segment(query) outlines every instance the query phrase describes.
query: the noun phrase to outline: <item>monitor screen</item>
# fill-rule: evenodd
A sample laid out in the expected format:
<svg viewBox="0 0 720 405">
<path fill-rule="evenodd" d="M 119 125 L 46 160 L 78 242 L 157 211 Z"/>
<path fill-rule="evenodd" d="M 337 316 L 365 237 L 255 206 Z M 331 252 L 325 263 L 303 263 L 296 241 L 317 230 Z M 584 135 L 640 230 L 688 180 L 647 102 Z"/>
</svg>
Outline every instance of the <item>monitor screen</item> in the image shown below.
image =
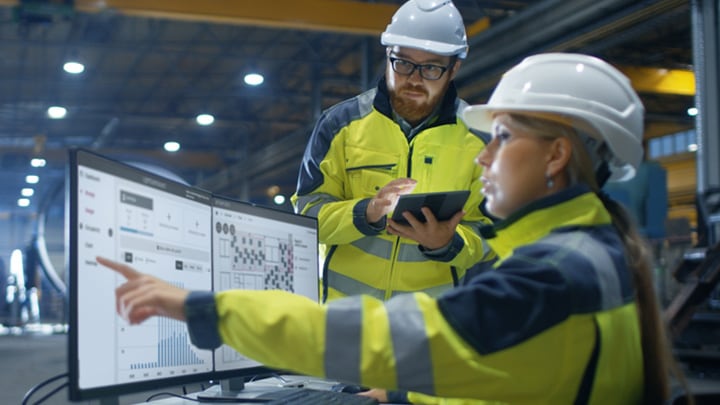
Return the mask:
<svg viewBox="0 0 720 405">
<path fill-rule="evenodd" d="M 265 290 L 276 289 L 294 292 L 318 300 L 318 264 L 316 219 L 298 215 L 289 212 L 260 207 L 215 196 L 213 203 L 213 284 L 215 291 L 231 289 Z M 247 367 L 259 366 L 259 364 L 241 355 L 228 346 L 224 345 L 214 351 L 215 370 L 219 372 Z"/>
<path fill-rule="evenodd" d="M 224 378 L 252 376 L 271 371 L 225 347 L 212 351 L 196 349 L 190 342 L 184 323 L 159 317 L 131 326 L 116 314 L 114 289 L 125 281 L 121 276 L 97 264 L 94 257 L 102 256 L 125 263 L 180 287 L 195 290 L 221 290 L 231 288 L 260 289 L 284 289 L 318 299 L 317 219 L 236 201 L 156 175 L 147 171 L 80 149 L 70 151 L 67 194 L 67 205 L 69 312 L 69 348 L 68 352 L 70 400 L 79 400 L 115 396 L 167 386 Z"/>
</svg>

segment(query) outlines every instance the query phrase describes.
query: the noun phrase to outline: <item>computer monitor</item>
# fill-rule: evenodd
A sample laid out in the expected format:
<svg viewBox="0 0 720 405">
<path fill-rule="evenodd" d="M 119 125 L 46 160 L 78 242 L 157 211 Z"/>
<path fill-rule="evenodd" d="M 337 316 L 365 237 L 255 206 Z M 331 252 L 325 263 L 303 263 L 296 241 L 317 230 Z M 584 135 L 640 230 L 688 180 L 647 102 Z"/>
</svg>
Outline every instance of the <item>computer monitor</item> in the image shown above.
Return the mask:
<svg viewBox="0 0 720 405">
<path fill-rule="evenodd" d="M 68 341 L 69 399 L 74 400 L 115 397 L 135 392 L 188 383 L 231 378 L 248 378 L 273 371 L 224 347 L 215 351 L 199 350 L 191 344 L 184 323 L 164 318 L 153 318 L 140 325 L 129 325 L 116 314 L 114 289 L 124 282 L 121 276 L 97 264 L 95 257 L 102 256 L 125 262 L 140 270 L 182 287 L 194 290 L 220 290 L 229 288 L 284 289 L 318 299 L 317 221 L 313 218 L 232 200 L 81 149 L 70 150 L 66 197 L 66 238 L 69 296 L 69 337 Z"/>
<path fill-rule="evenodd" d="M 297 215 L 286 211 L 271 209 L 216 196 L 213 200 L 213 288 L 217 291 L 232 289 L 264 290 L 277 289 L 298 293 L 319 301 L 318 278 L 317 223 L 315 218 Z M 216 377 L 226 377 L 225 372 L 261 365 L 241 355 L 225 344 L 214 352 Z"/>
</svg>

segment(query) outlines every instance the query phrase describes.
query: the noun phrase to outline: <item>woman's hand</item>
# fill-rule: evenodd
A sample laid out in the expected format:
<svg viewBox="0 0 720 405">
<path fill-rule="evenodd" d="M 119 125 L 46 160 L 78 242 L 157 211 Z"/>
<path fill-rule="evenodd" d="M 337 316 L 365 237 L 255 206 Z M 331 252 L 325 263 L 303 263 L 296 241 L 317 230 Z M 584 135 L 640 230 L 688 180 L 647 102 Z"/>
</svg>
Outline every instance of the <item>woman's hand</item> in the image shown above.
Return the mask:
<svg viewBox="0 0 720 405">
<path fill-rule="evenodd" d="M 118 287 L 115 292 L 116 296 L 116 309 L 119 315 L 132 324 L 138 324 L 153 316 L 164 316 L 185 322 L 184 303 L 190 291 L 176 287 L 155 277 L 139 272 L 131 267 L 122 263 L 109 260 L 101 257 L 96 257 L 97 262 L 119 273 L 126 278 L 127 282 Z"/>
<path fill-rule="evenodd" d="M 357 395 L 374 398 L 375 399 L 379 402 L 382 403 L 386 403 L 388 402 L 387 391 L 384 389 L 380 389 L 375 388 L 356 394 Z"/>
</svg>

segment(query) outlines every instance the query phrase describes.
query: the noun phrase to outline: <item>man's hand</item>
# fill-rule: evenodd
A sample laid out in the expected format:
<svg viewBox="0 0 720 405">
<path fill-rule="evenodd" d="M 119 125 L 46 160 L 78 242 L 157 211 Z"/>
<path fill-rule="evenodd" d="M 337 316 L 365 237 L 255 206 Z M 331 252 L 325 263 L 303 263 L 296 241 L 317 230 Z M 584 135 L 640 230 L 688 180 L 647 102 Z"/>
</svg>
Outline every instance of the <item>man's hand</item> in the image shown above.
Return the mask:
<svg viewBox="0 0 720 405">
<path fill-rule="evenodd" d="M 131 324 L 138 324 L 153 316 L 164 316 L 185 322 L 184 303 L 190 291 L 173 286 L 157 278 L 139 272 L 131 267 L 119 262 L 112 261 L 101 257 L 96 257 L 97 262 L 119 273 L 126 278 L 127 282 L 118 287 L 115 292 L 116 296 L 116 311 Z"/>
<path fill-rule="evenodd" d="M 394 179 L 381 188 L 378 192 L 371 200 L 366 211 L 366 216 L 368 223 L 375 223 L 379 221 L 390 212 L 394 209 L 400 195 L 409 194 L 415 187 L 418 181 L 408 178 Z"/>
<path fill-rule="evenodd" d="M 465 211 L 460 211 L 448 220 L 439 222 L 428 207 L 422 207 L 421 210 L 426 219 L 426 222 L 422 222 L 409 212 L 403 212 L 402 216 L 408 221 L 409 225 L 403 225 L 389 218 L 386 229 L 388 233 L 413 240 L 428 250 L 432 250 L 439 249 L 448 245 L 451 241 L 454 235 L 456 228 L 465 214 Z"/>
</svg>

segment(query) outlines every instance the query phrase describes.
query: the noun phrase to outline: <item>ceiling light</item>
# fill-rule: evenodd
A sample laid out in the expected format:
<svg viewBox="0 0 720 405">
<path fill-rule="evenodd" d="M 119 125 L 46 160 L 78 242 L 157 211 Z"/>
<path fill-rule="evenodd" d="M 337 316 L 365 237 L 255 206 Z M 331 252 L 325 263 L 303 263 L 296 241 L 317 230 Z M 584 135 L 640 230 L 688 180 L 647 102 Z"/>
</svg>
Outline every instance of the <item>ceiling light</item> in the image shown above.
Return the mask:
<svg viewBox="0 0 720 405">
<path fill-rule="evenodd" d="M 21 198 L 17 200 L 17 205 L 20 207 L 28 207 L 30 204 L 30 200 L 27 198 Z"/>
<path fill-rule="evenodd" d="M 175 152 L 179 151 L 181 147 L 180 143 L 173 141 L 169 141 L 164 144 L 164 149 L 168 152 Z"/>
<path fill-rule="evenodd" d="M 46 164 L 46 160 L 42 158 L 33 158 L 30 163 L 32 167 L 44 167 Z"/>
<path fill-rule="evenodd" d="M 698 149 L 698 145 L 694 143 L 688 145 L 688 151 L 691 152 L 696 152 Z"/>
<path fill-rule="evenodd" d="M 257 86 L 263 83 L 264 82 L 264 78 L 261 74 L 255 73 L 250 73 L 244 76 L 244 82 L 249 85 L 253 86 Z"/>
<path fill-rule="evenodd" d="M 39 176 L 35 175 L 27 175 L 25 179 L 26 183 L 31 184 L 37 184 L 39 181 Z"/>
<path fill-rule="evenodd" d="M 68 61 L 63 65 L 63 69 L 67 72 L 73 74 L 79 74 L 83 72 L 85 68 L 83 64 L 78 62 L 72 61 Z"/>
<path fill-rule="evenodd" d="M 698 112 L 698 109 L 695 107 L 691 107 L 687 109 L 687 114 L 690 116 L 697 116 Z"/>
<path fill-rule="evenodd" d="M 273 202 L 277 205 L 281 205 L 285 203 L 286 197 L 282 194 L 276 194 L 273 198 Z"/>
<path fill-rule="evenodd" d="M 32 188 L 23 188 L 21 191 L 21 195 L 24 197 L 30 197 L 34 195 L 34 189 Z"/>
<path fill-rule="evenodd" d="M 55 119 L 61 119 L 65 117 L 67 112 L 66 108 L 59 106 L 52 106 L 48 108 L 47 113 L 50 118 Z"/>
<path fill-rule="evenodd" d="M 214 121 L 215 119 L 213 115 L 209 114 L 200 114 L 196 116 L 196 121 L 199 125 L 206 126 L 211 125 Z"/>
</svg>

